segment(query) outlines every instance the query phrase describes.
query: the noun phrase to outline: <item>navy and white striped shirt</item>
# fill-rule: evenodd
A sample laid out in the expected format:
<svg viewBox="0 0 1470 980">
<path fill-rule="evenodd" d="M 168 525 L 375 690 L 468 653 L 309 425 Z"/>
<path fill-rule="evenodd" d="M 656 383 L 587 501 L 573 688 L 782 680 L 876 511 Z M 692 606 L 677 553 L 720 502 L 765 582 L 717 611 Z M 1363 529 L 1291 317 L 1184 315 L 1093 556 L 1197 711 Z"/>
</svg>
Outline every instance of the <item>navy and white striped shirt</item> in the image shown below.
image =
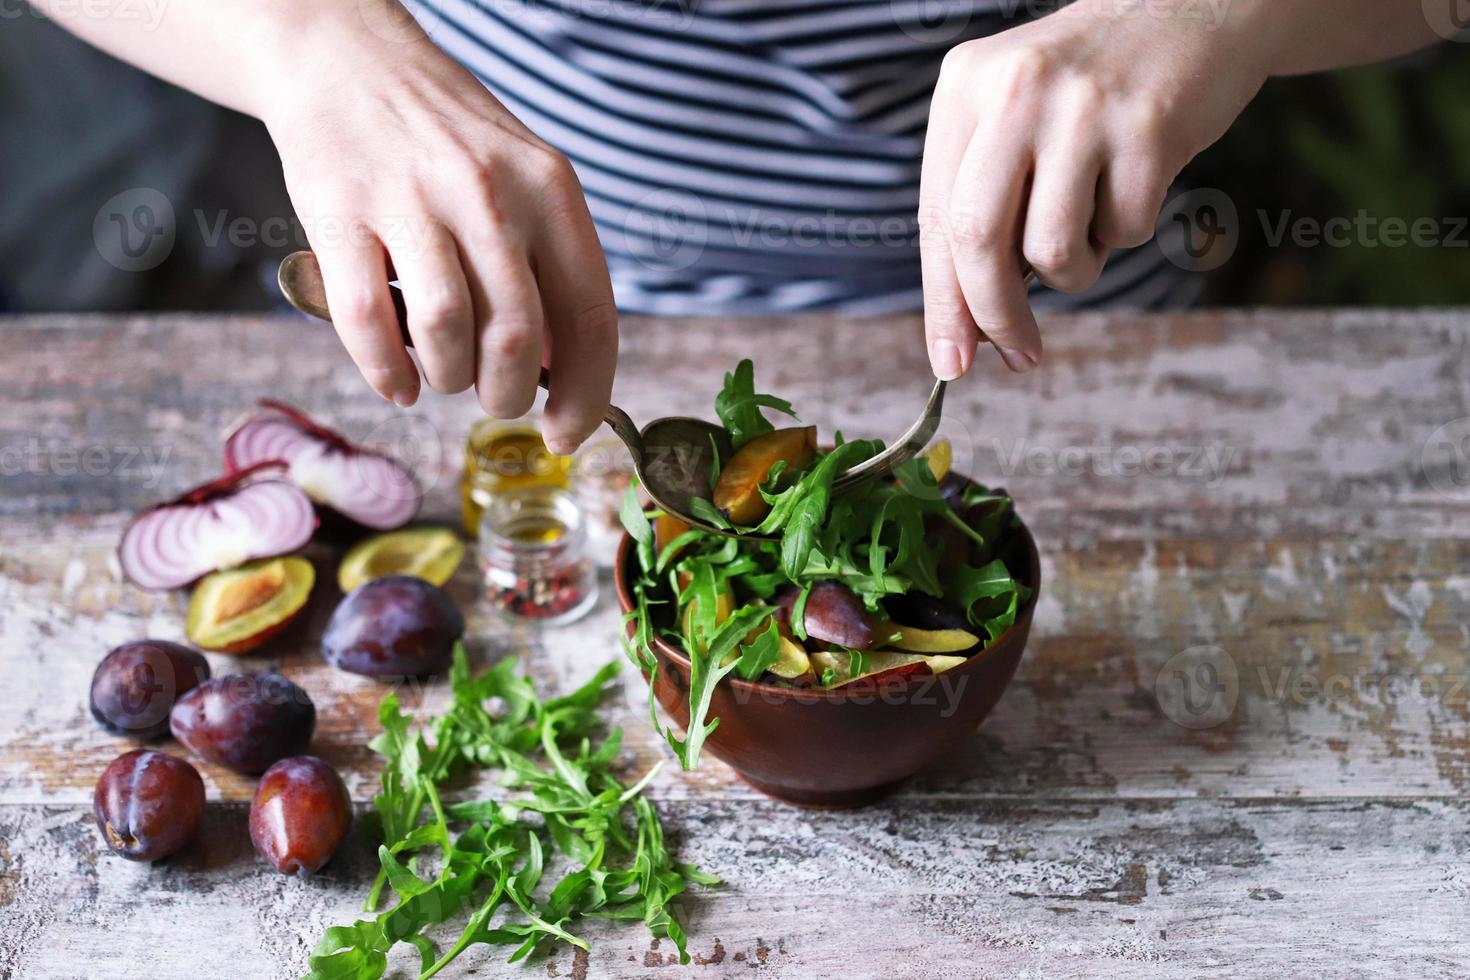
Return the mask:
<svg viewBox="0 0 1470 980">
<path fill-rule="evenodd" d="M 917 213 L 922 148 L 932 90 L 945 52 L 959 42 L 1003 30 L 1025 16 L 1015 0 L 424 0 L 413 11 L 437 44 L 476 74 L 523 123 L 570 158 L 580 178 L 608 260 L 617 304 L 627 312 L 690 315 L 752 315 L 819 309 L 862 315 L 922 309 Z M 1114 256 L 1097 285 L 1079 298 L 1034 288 L 1033 304 L 1054 309 L 1101 304 L 1146 308 L 1187 303 L 1197 289 L 1196 278 L 1170 263 L 1161 248 L 1151 245 Z"/>
</svg>

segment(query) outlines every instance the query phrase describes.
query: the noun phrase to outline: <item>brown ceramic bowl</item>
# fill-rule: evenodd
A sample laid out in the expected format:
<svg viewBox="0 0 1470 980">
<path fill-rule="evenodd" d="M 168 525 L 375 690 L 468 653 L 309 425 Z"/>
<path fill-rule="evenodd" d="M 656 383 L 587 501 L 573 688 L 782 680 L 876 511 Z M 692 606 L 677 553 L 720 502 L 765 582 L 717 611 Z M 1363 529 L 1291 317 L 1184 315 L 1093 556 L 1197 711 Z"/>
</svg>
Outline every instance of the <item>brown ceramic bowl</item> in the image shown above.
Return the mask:
<svg viewBox="0 0 1470 980">
<path fill-rule="evenodd" d="M 866 805 L 897 788 L 902 781 L 952 755 L 988 715 L 1012 679 L 1025 647 L 1040 586 L 1040 563 L 1034 540 L 1023 524 L 1014 540 L 1023 582 L 1034 590 L 1011 628 L 961 666 L 937 676 L 922 677 L 857 693 L 839 689 L 793 689 L 727 677 L 714 691 L 708 715 L 720 721 L 704 746 L 755 788 L 785 802 L 807 807 L 840 808 Z M 652 644 L 660 665 L 654 693 L 666 713 L 681 727 L 687 727 L 690 661 L 682 648 L 656 635 Z M 613 574 L 620 608 L 626 614 L 635 607 L 629 584 L 636 576 L 637 555 L 630 536 L 624 535 Z"/>
</svg>

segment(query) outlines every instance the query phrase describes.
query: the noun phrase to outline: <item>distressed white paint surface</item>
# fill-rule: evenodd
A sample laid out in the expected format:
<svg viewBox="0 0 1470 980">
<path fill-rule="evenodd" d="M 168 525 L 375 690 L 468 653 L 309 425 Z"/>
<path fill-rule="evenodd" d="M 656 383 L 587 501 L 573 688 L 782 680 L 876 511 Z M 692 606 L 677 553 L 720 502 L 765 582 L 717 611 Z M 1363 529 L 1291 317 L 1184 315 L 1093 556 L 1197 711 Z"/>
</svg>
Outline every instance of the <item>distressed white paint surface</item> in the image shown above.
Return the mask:
<svg viewBox="0 0 1470 980">
<path fill-rule="evenodd" d="M 699 976 L 868 977 L 1198 975 L 1208 972 L 1464 976 L 1470 969 L 1464 931 L 1470 742 L 1465 653 L 1470 649 L 1470 491 L 1421 447 L 1436 428 L 1470 414 L 1465 314 L 1267 314 L 1072 318 L 1047 323 L 1048 365 L 1021 379 L 991 365 L 951 389 L 946 426 L 960 468 L 1013 491 L 1044 552 L 1045 585 L 1028 654 L 1007 696 L 961 754 L 881 806 L 846 814 L 812 814 L 765 801 L 713 760 L 697 775 L 664 770 L 652 786 L 680 853 L 729 879 L 683 904 Z M 471 399 L 429 396 L 407 416 L 368 395 L 328 330 L 294 320 L 12 320 L 0 372 L 0 630 L 7 724 L 0 731 L 0 977 L 294 976 L 325 925 L 352 917 L 371 872 L 370 843 L 359 838 L 319 879 L 280 879 L 254 859 L 242 828 L 252 781 L 201 765 L 213 804 L 206 834 L 179 859 L 143 869 L 108 855 L 86 816 L 95 774 L 127 744 L 98 731 L 85 710 L 91 668 L 110 645 L 142 636 L 181 637 L 182 600 L 142 594 L 121 582 L 111 550 L 129 512 L 216 473 L 220 429 L 263 394 L 294 401 L 358 437 L 431 423 L 444 440 L 428 514 L 453 519 L 460 438 L 476 412 Z M 894 434 L 920 405 L 926 374 L 913 322 L 627 323 L 616 400 L 639 420 L 666 413 L 707 414 L 721 375 L 739 356 L 755 356 L 762 386 L 791 398 L 807 421 L 854 436 Z M 369 799 L 377 773 L 364 747 L 382 686 L 327 670 L 314 650 L 332 600 L 328 587 L 268 658 L 210 657 L 216 669 L 281 667 L 316 698 L 321 722 L 313 749 L 342 769 L 357 800 Z M 475 571 L 467 564 L 451 587 L 468 611 L 476 658 L 518 654 L 548 694 L 566 689 L 618 654 L 610 594 L 587 621 L 546 635 L 499 625 L 475 604 Z M 589 924 L 593 953 L 579 962 L 565 950 L 512 969 L 493 951 L 464 963 L 479 974 L 638 977 L 676 971 L 637 929 Z M 1180 652 L 1202 647 L 1235 676 L 1239 696 L 1221 724 L 1196 730 L 1177 724 Z M 642 684 L 630 676 L 606 715 L 627 728 L 625 763 L 632 774 L 666 755 L 647 730 Z M 96 446 L 108 463 L 89 475 L 66 460 Z M 434 707 L 444 690 L 409 691 Z M 326 581 L 333 555 L 315 550 Z"/>
</svg>

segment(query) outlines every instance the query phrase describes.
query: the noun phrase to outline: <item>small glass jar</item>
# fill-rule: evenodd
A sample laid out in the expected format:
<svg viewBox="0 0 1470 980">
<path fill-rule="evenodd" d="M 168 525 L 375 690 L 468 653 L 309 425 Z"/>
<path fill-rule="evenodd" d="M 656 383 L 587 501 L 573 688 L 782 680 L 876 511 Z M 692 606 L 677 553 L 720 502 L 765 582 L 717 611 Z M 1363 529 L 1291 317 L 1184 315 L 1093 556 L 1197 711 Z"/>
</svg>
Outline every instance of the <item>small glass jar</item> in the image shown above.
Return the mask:
<svg viewBox="0 0 1470 980">
<path fill-rule="evenodd" d="M 547 448 L 539 431 L 526 423 L 482 419 L 472 427 L 466 441 L 464 472 L 461 487 L 462 518 L 467 533 L 477 535 L 483 511 L 496 495 L 539 486 L 563 488 L 568 486 L 572 458 L 555 455 Z"/>
<path fill-rule="evenodd" d="M 585 614 L 595 605 L 598 590 L 596 566 L 588 552 L 587 519 L 571 493 L 554 487 L 532 487 L 493 495 L 485 508 L 479 526 L 480 553 L 486 586 L 486 594 L 493 610 L 502 615 L 552 626 L 569 622 Z"/>
</svg>

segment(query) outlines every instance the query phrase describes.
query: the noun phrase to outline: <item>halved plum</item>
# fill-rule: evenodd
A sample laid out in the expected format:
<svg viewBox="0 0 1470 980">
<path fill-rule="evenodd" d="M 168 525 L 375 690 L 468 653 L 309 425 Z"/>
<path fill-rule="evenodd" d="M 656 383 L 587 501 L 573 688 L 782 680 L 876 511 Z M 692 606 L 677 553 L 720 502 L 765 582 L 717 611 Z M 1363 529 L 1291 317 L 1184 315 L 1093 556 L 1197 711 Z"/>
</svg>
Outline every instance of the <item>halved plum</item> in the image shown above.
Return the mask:
<svg viewBox="0 0 1470 980">
<path fill-rule="evenodd" d="M 203 648 L 217 652 L 237 654 L 253 650 L 285 628 L 304 608 L 315 581 L 315 571 L 310 562 L 300 557 L 291 556 L 253 561 L 235 569 L 214 573 L 201 580 L 191 598 L 187 622 L 187 634 L 191 642 Z"/>
<path fill-rule="evenodd" d="M 723 467 L 712 494 L 713 502 L 733 524 L 754 525 L 759 523 L 770 510 L 770 506 L 762 496 L 759 488 L 777 462 L 784 462 L 789 472 L 805 469 L 815 456 L 817 435 L 815 426 L 778 429 L 754 438 L 739 449 Z"/>
<path fill-rule="evenodd" d="M 448 582 L 461 562 L 465 546 L 455 531 L 442 527 L 415 527 L 375 535 L 361 541 L 347 552 L 339 566 L 338 583 L 343 593 L 349 593 L 368 581 L 394 575 L 409 575 L 441 587 Z"/>
</svg>

